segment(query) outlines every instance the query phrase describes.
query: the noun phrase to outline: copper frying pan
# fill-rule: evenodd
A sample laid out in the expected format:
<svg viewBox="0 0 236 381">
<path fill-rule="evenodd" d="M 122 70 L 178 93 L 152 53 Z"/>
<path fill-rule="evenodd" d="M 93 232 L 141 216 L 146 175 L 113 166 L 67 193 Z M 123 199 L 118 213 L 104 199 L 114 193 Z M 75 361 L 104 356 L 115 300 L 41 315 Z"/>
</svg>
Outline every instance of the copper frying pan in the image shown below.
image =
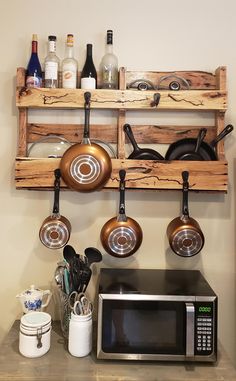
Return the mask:
<svg viewBox="0 0 236 381">
<path fill-rule="evenodd" d="M 66 245 L 70 237 L 71 227 L 69 220 L 65 217 L 60 215 L 59 210 L 59 204 L 60 182 L 60 178 L 61 174 L 59 168 L 54 171 L 55 178 L 54 185 L 54 202 L 52 215 L 46 218 L 43 222 L 39 232 L 39 237 L 43 245 L 44 245 L 48 248 L 53 249 L 59 249 Z"/>
<path fill-rule="evenodd" d="M 76 144 L 70 147 L 63 155 L 60 162 L 60 166 L 62 177 L 67 185 L 71 188 L 81 192 L 94 191 L 102 187 L 109 179 L 112 169 L 111 159 L 107 151 L 101 146 L 90 141 L 89 126 L 91 92 L 85 92 L 84 95 L 85 102 L 84 106 L 85 114 L 85 118 L 83 138 L 81 144 Z"/>
<path fill-rule="evenodd" d="M 197 221 L 189 216 L 188 201 L 188 193 L 189 185 L 188 181 L 189 173 L 186 171 L 182 172 L 183 184 L 183 195 L 182 216 L 176 218 L 170 222 L 167 228 L 167 235 L 171 249 L 178 255 L 185 257 L 190 257 L 195 255 L 200 252 L 204 245 L 204 236 L 199 225 Z"/>
<path fill-rule="evenodd" d="M 117 217 L 112 218 L 106 222 L 101 231 L 100 237 L 103 246 L 106 251 L 113 256 L 116 257 L 122 258 L 130 256 L 137 251 L 140 246 L 142 242 L 143 235 L 142 230 L 140 226 L 135 220 L 131 218 L 126 216 L 125 211 L 125 179 L 126 171 L 121 169 L 119 173 L 120 179 L 120 186 L 119 188 L 120 194 L 119 213 Z"/>
</svg>

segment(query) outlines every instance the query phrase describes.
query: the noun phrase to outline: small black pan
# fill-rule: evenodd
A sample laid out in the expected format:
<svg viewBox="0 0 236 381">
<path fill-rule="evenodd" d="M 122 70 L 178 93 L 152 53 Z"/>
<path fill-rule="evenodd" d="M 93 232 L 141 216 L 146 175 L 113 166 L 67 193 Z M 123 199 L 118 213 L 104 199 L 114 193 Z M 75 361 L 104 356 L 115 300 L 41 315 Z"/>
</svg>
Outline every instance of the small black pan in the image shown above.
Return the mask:
<svg viewBox="0 0 236 381">
<path fill-rule="evenodd" d="M 145 148 L 146 149 L 138 147 L 137 143 L 136 142 L 130 125 L 129 124 L 125 124 L 123 128 L 129 139 L 132 145 L 134 150 L 133 151 L 129 156 L 128 159 L 145 160 L 164 160 L 163 156 L 153 149 Z"/>
<path fill-rule="evenodd" d="M 196 144 L 197 140 L 193 138 L 187 138 L 179 140 L 171 144 L 168 149 L 165 156 L 165 160 L 196 160 L 215 161 L 218 159 L 217 154 L 215 150 L 217 143 L 221 140 L 233 130 L 233 126 L 230 124 L 226 126 L 216 138 L 212 140 L 210 144 L 203 141 L 201 142 L 200 146 L 197 151 L 200 158 L 196 159 L 192 158 L 187 158 L 187 154 L 195 152 Z"/>
</svg>

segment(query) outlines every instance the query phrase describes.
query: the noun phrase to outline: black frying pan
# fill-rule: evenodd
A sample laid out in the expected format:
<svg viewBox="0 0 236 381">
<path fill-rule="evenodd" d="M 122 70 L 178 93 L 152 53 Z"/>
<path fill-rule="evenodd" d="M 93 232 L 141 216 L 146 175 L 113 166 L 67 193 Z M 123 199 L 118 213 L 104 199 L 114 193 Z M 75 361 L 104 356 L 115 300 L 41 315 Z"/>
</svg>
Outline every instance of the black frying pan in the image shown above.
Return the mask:
<svg viewBox="0 0 236 381">
<path fill-rule="evenodd" d="M 142 148 L 138 147 L 138 146 L 135 139 L 130 125 L 129 124 L 125 124 L 123 128 L 129 139 L 133 147 L 133 152 L 129 155 L 128 159 L 145 160 L 164 160 L 163 156 L 156 151 L 152 149 L 146 148 Z"/>
<path fill-rule="evenodd" d="M 230 124 L 226 126 L 216 138 L 212 140 L 210 144 L 206 143 L 207 142 L 202 141 L 198 150 L 199 157 L 201 157 L 201 159 L 192 158 L 188 158 L 187 154 L 192 153 L 195 151 L 197 139 L 191 138 L 187 138 L 179 140 L 171 144 L 168 149 L 165 156 L 165 160 L 198 160 L 215 161 L 218 159 L 217 154 L 215 150 L 217 143 L 221 140 L 233 130 L 233 126 Z"/>
</svg>

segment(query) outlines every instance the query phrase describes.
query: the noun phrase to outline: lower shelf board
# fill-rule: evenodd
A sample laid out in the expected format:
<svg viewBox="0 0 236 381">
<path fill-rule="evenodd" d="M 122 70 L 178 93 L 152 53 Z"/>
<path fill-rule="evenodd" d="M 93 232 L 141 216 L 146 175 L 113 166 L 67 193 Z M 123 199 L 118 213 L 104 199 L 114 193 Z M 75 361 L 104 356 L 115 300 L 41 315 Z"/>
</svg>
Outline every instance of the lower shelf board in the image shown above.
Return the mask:
<svg viewBox="0 0 236 381">
<path fill-rule="evenodd" d="M 175 190 L 182 189 L 182 171 L 189 171 L 189 190 L 200 191 L 227 192 L 228 178 L 228 164 L 226 160 L 212 161 L 164 161 L 142 160 L 132 160 L 112 159 L 112 173 L 110 178 L 103 189 L 117 189 L 119 186 L 119 169 L 126 169 L 126 189 L 159 190 Z M 60 166 L 60 159 L 50 158 L 39 158 L 17 157 L 15 164 L 15 183 L 17 189 L 25 189 L 44 190 L 53 189 L 54 179 L 54 170 Z M 61 184 L 61 189 L 69 189 L 62 179 Z"/>
</svg>

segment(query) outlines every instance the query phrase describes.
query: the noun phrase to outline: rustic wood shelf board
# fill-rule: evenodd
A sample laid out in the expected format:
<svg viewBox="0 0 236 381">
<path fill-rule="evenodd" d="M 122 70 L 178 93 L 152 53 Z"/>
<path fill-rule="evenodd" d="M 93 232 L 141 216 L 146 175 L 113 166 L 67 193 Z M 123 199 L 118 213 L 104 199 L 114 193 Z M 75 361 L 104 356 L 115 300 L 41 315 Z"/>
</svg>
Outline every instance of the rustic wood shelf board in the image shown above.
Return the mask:
<svg viewBox="0 0 236 381">
<path fill-rule="evenodd" d="M 227 106 L 227 97 L 225 91 L 215 90 L 208 91 L 202 90 L 182 91 L 155 91 L 115 90 L 91 90 L 91 108 L 100 109 L 152 109 L 157 108 L 161 110 L 166 110 L 170 109 L 177 110 L 226 110 Z M 48 89 L 40 88 L 28 89 L 24 87 L 18 90 L 16 96 L 16 103 L 17 107 L 45 108 L 70 109 L 84 107 L 84 90 L 76 89 Z M 156 93 L 160 94 L 160 100 L 157 106 L 154 103 L 154 96 Z"/>
<path fill-rule="evenodd" d="M 127 171 L 126 180 L 126 185 L 127 189 L 150 189 L 154 190 L 163 189 L 182 189 L 182 171 L 186 170 L 191 173 L 190 180 L 190 190 L 199 191 L 201 190 L 227 191 L 227 161 L 215 161 L 205 162 L 204 167 L 201 162 L 188 162 L 172 161 L 174 162 L 146 160 L 126 160 L 112 159 L 112 172 L 111 177 L 104 187 L 106 189 L 116 189 L 119 185 L 119 171 L 122 167 Z M 18 157 L 16 160 L 15 176 L 17 189 L 34 189 L 53 189 L 54 175 L 54 170 L 60 166 L 60 159 L 46 159 L 22 158 Z M 61 189 L 69 189 L 62 179 Z"/>
</svg>

